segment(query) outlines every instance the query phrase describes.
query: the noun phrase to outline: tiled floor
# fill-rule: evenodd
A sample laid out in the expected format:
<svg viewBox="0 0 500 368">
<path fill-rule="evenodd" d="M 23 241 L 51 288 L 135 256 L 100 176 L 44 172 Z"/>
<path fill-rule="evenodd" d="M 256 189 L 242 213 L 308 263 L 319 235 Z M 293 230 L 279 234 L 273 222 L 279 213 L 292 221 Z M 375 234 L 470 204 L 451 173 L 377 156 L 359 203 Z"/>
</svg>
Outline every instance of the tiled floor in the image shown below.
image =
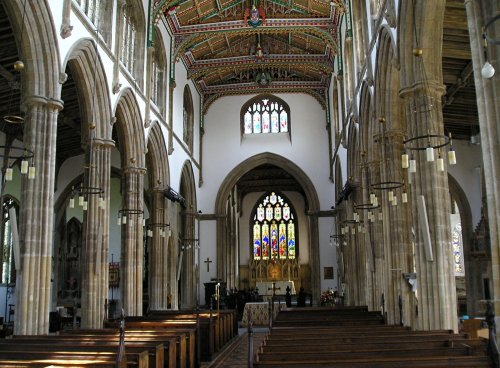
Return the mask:
<svg viewBox="0 0 500 368">
<path fill-rule="evenodd" d="M 210 365 L 206 366 L 210 368 L 244 368 L 248 367 L 248 336 L 247 329 L 244 328 L 239 330 L 239 336 L 222 352 L 214 360 Z M 258 348 L 268 333 L 268 328 L 254 328 L 253 337 L 253 341 L 254 355 Z"/>
</svg>

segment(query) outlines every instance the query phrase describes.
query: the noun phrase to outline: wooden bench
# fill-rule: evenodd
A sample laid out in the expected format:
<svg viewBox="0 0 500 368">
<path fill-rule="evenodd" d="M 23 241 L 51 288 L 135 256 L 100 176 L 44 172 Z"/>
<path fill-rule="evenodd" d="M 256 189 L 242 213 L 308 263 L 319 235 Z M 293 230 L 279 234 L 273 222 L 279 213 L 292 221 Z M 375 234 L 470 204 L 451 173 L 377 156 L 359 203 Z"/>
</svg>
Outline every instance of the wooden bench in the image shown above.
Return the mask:
<svg viewBox="0 0 500 368">
<path fill-rule="evenodd" d="M 200 311 L 197 313 L 182 311 L 156 311 L 150 312 L 148 316 L 142 317 L 126 317 L 125 323 L 128 329 L 132 328 L 137 329 L 161 329 L 165 330 L 172 329 L 178 330 L 180 328 L 188 326 L 199 330 L 200 361 L 211 361 L 215 353 L 219 351 L 226 344 L 237 335 L 238 331 L 237 322 L 237 316 L 234 310 L 227 310 L 218 312 L 218 314 L 211 311 Z M 108 322 L 105 326 L 117 328 L 117 322 Z M 195 351 L 198 351 L 195 346 L 191 345 Z"/>
<path fill-rule="evenodd" d="M 281 311 L 273 324 L 272 331 L 259 348 L 255 358 L 255 367 L 350 367 L 399 367 L 403 366 L 420 367 L 442 367 L 446 366 L 467 367 L 491 367 L 491 362 L 486 353 L 486 344 L 484 340 L 469 338 L 468 333 L 456 334 L 449 330 L 429 331 L 412 331 L 408 328 L 399 326 L 389 326 L 384 324 L 380 314 L 367 312 L 364 308 L 356 309 L 344 308 L 340 310 L 321 308 L 294 310 L 289 309 Z"/>
<path fill-rule="evenodd" d="M 89 339 L 77 335 L 73 336 L 52 336 L 24 336 L 20 338 L 9 339 L 0 341 L 0 356 L 2 351 L 24 351 L 21 349 L 28 349 L 34 351 L 38 349 L 43 349 L 46 351 L 51 351 L 51 349 L 63 349 L 69 351 L 92 351 L 92 349 L 99 349 L 103 351 L 107 351 L 118 352 L 119 344 L 114 334 L 111 338 L 100 336 L 93 336 Z M 176 342 L 174 338 L 168 340 L 163 339 L 146 340 L 137 340 L 125 341 L 125 350 L 126 354 L 137 354 L 147 350 L 149 357 L 149 366 L 157 368 L 164 367 L 176 367 Z"/>
<path fill-rule="evenodd" d="M 91 351 L 87 352 L 81 351 L 67 351 L 63 348 L 55 351 L 35 351 L 25 350 L 20 352 L 10 351 L 2 351 L 0 354 L 0 364 L 3 368 L 8 365 L 20 367 L 25 366 L 31 367 L 52 365 L 61 366 L 81 366 L 97 364 L 107 366 L 116 366 L 117 352 L 97 351 Z M 124 366 L 128 367 L 149 368 L 148 352 L 144 350 L 141 354 L 127 354 L 126 361 Z"/>
<path fill-rule="evenodd" d="M 141 342 L 152 342 L 164 345 L 164 355 L 169 367 L 195 367 L 195 361 L 194 350 L 195 332 L 191 329 L 179 329 L 175 331 L 171 331 L 151 329 L 150 330 L 142 329 L 139 330 L 126 327 L 125 338 L 125 345 Z M 88 330 L 70 330 L 62 332 L 56 336 L 61 339 L 100 341 L 112 339 L 115 339 L 119 336 L 115 329 L 92 329 Z"/>
<path fill-rule="evenodd" d="M 169 310 L 165 311 L 150 311 L 147 316 L 148 319 L 156 320 L 160 319 L 191 320 L 195 320 L 199 317 L 201 332 L 206 339 L 211 334 L 213 334 L 214 342 L 214 351 L 217 351 L 228 342 L 238 335 L 238 329 L 237 314 L 235 310 L 219 310 L 219 313 L 210 310 L 190 311 L 175 311 Z M 206 332 L 207 328 L 211 331 L 210 333 Z M 213 325 L 213 332 L 212 329 L 211 325 Z"/>
</svg>

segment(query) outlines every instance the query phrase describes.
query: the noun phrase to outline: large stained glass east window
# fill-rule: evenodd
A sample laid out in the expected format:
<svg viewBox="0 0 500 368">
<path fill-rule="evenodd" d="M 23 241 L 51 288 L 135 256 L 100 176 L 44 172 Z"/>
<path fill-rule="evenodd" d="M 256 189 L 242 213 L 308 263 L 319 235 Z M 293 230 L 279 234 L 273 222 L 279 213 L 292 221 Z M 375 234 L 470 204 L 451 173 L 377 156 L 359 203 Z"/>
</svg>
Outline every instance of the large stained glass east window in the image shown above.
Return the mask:
<svg viewBox="0 0 500 368">
<path fill-rule="evenodd" d="M 258 96 L 247 102 L 242 109 L 242 122 L 243 126 L 242 130 L 244 134 L 282 133 L 286 133 L 290 131 L 290 110 L 287 104 L 283 101 L 272 95 L 265 95 L 263 96 Z"/>
<path fill-rule="evenodd" d="M 284 197 L 273 192 L 263 197 L 258 205 L 253 216 L 253 228 L 252 235 L 253 243 L 252 247 L 254 260 L 287 259 L 295 259 L 297 255 L 296 242 L 296 228 L 295 217 L 289 205 Z"/>
</svg>

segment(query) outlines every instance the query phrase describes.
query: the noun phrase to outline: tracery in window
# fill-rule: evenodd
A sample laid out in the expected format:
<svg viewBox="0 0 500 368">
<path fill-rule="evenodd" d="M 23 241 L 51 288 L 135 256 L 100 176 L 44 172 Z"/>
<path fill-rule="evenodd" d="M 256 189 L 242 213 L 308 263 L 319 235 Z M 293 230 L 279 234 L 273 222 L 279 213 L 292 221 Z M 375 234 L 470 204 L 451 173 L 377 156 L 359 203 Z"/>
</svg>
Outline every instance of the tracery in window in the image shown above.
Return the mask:
<svg viewBox="0 0 500 368">
<path fill-rule="evenodd" d="M 258 96 L 247 102 L 241 110 L 242 130 L 244 134 L 278 133 L 286 133 L 290 131 L 290 110 L 288 105 L 283 100 L 271 95 L 265 95 L 263 96 Z"/>
<path fill-rule="evenodd" d="M 252 248 L 253 260 L 287 259 L 295 259 L 297 255 L 296 236 L 296 227 L 295 216 L 291 208 L 283 196 L 272 192 L 264 197 L 257 206 L 253 215 Z"/>
<path fill-rule="evenodd" d="M 189 151 L 192 151 L 193 147 L 193 139 L 194 117 L 194 113 L 192 97 L 189 86 L 187 84 L 184 89 L 183 102 L 183 140 L 188 147 Z"/>
<path fill-rule="evenodd" d="M 79 0 L 77 1 L 83 11 L 91 21 L 93 24 L 97 26 L 99 22 L 99 16 L 101 12 L 101 4 L 102 0 Z"/>
<path fill-rule="evenodd" d="M 135 48 L 137 36 L 137 32 L 136 23 L 134 18 L 132 14 L 132 10 L 130 6 L 125 6 L 124 17 L 122 40 L 121 61 L 128 71 L 133 75 L 134 68 L 135 54 Z"/>
<path fill-rule="evenodd" d="M 11 210 L 15 211 L 17 220 L 17 214 L 19 213 L 19 205 L 12 197 L 6 196 L 3 202 L 3 235 L 1 258 L 1 273 L 2 277 L 1 282 L 3 284 L 11 284 L 15 282 L 14 246 L 13 248 L 14 241 L 13 234 L 13 227 L 11 215 Z M 15 225 L 17 228 L 17 221 Z"/>
<path fill-rule="evenodd" d="M 159 30 L 156 33 L 156 39 L 154 49 L 154 55 L 152 63 L 151 84 L 151 99 L 154 104 L 159 108 L 161 112 L 164 112 L 164 103 L 165 97 L 164 93 L 165 87 L 165 72 L 166 62 L 165 53 L 163 47 L 163 42 L 159 35 Z"/>
</svg>

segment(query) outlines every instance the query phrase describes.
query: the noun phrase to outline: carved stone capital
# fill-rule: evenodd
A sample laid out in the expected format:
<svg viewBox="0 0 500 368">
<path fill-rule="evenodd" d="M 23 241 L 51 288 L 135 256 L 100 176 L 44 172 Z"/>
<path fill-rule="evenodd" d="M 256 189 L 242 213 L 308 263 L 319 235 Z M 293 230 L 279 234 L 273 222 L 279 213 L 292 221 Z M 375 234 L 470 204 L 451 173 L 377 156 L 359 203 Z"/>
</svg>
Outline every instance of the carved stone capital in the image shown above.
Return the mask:
<svg viewBox="0 0 500 368">
<path fill-rule="evenodd" d="M 68 24 L 62 24 L 60 30 L 60 35 L 64 40 L 72 35 L 73 26 Z"/>
</svg>

